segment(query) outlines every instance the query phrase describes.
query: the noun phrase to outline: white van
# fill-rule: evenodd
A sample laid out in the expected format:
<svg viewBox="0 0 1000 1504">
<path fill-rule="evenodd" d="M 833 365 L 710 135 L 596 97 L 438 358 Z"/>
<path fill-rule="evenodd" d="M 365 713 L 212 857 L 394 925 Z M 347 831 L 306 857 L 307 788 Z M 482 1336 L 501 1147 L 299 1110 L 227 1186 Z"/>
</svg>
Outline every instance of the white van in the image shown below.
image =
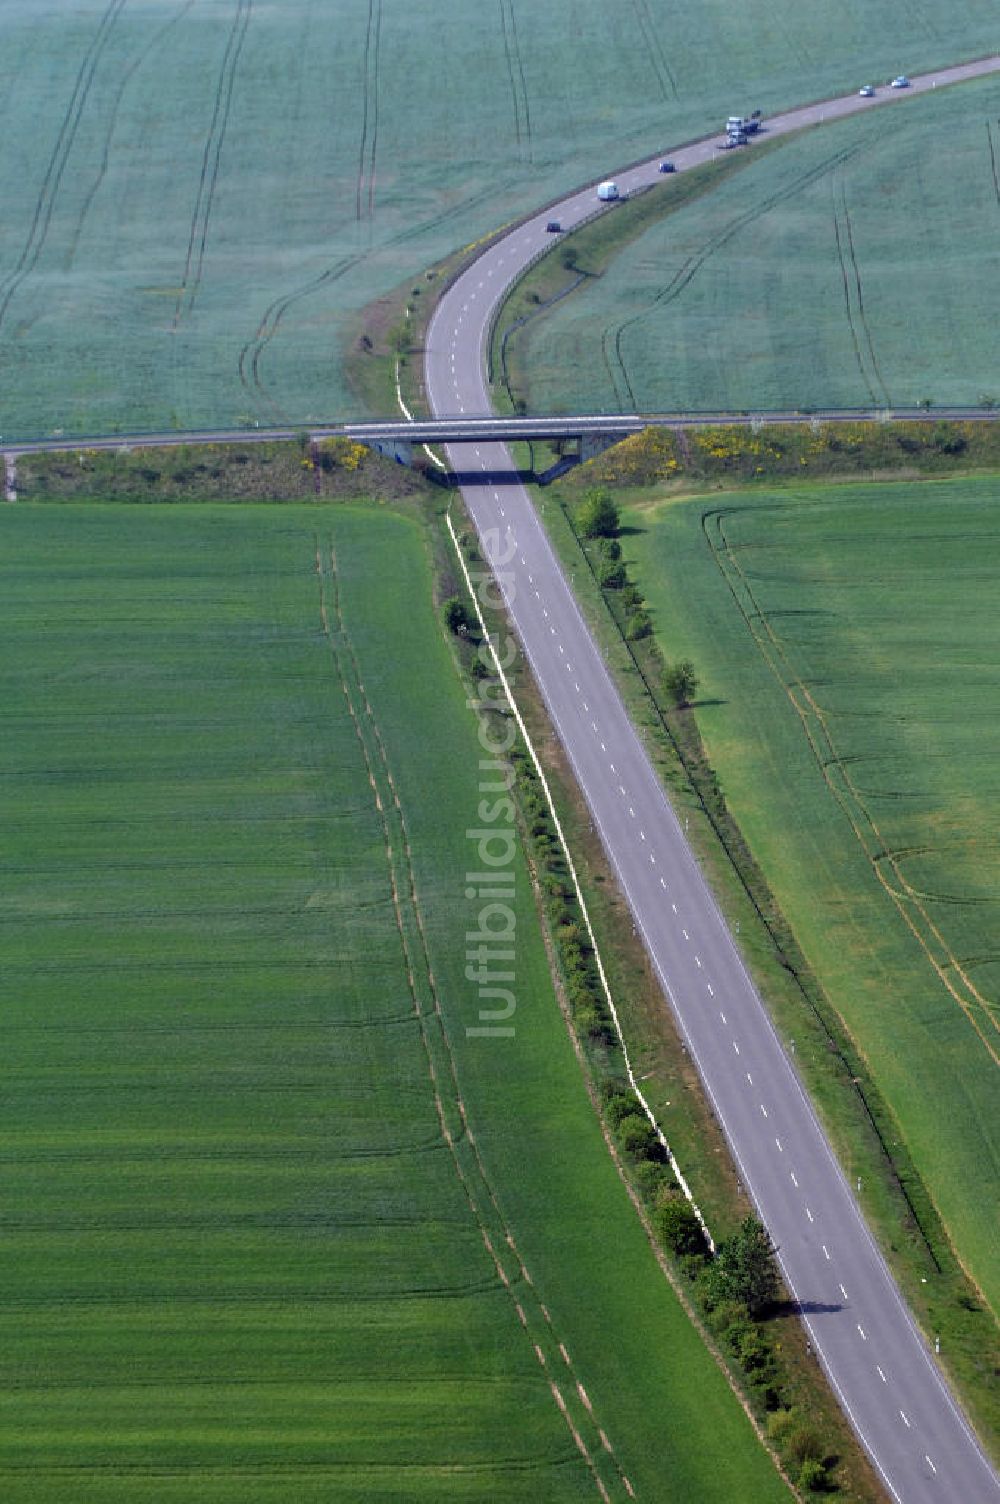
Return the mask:
<svg viewBox="0 0 1000 1504">
<path fill-rule="evenodd" d="M 619 189 L 616 182 L 612 180 L 608 180 L 600 183 L 597 189 L 597 195 L 598 199 L 604 202 L 617 201 L 620 197 Z"/>
</svg>

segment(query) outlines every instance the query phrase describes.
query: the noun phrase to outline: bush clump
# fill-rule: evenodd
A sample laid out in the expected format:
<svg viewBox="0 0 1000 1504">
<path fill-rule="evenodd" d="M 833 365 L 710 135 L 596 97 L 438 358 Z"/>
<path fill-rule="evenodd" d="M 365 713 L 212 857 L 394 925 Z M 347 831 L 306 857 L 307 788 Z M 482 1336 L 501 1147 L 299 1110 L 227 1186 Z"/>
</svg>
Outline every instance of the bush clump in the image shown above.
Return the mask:
<svg viewBox="0 0 1000 1504">
<path fill-rule="evenodd" d="M 458 636 L 467 637 L 474 633 L 476 626 L 476 620 L 471 610 L 466 603 L 457 596 L 453 596 L 445 602 L 442 609 L 445 623 L 449 631 Z"/>
<path fill-rule="evenodd" d="M 702 1229 L 691 1205 L 683 1196 L 672 1195 L 657 1209 L 654 1222 L 659 1239 L 668 1250 L 677 1256 L 704 1255 L 707 1251 Z"/>
<path fill-rule="evenodd" d="M 618 1126 L 618 1136 L 623 1148 L 634 1158 L 653 1161 L 662 1158 L 663 1150 L 655 1131 L 647 1119 L 634 1112 L 622 1119 Z"/>
<path fill-rule="evenodd" d="M 608 491 L 604 487 L 588 492 L 579 513 L 578 521 L 579 529 L 583 536 L 589 538 L 613 538 L 618 532 L 620 525 L 619 509 Z"/>
</svg>

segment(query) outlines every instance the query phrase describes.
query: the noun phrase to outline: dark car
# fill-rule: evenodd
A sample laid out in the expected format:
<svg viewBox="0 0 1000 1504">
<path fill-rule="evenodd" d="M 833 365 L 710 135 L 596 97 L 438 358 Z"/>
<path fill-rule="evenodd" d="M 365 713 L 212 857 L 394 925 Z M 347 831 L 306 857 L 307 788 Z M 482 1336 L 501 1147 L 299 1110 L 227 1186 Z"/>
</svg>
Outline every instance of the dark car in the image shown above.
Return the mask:
<svg viewBox="0 0 1000 1504">
<path fill-rule="evenodd" d="M 547 222 L 546 227 L 546 233 L 560 233 L 562 230 L 561 222 L 554 219 Z"/>
<path fill-rule="evenodd" d="M 672 161 L 666 160 L 659 162 L 658 171 L 663 174 L 667 174 L 675 172 L 675 166 Z"/>
</svg>

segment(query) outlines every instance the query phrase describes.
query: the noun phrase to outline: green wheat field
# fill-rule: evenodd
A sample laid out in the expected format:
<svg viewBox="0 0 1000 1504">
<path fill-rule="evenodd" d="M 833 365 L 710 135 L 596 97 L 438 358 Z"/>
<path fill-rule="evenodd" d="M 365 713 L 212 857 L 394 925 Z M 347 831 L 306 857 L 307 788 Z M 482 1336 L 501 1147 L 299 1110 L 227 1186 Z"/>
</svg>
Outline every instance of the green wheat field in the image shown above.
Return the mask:
<svg viewBox="0 0 1000 1504">
<path fill-rule="evenodd" d="M 997 479 L 750 491 L 638 507 L 628 515 L 637 530 L 625 553 L 653 608 L 656 631 L 668 660 L 690 655 L 701 677 L 698 723 L 729 803 L 815 972 L 850 1029 L 888 1102 L 961 1257 L 996 1310 L 1000 1304 L 996 1211 L 1000 1173 L 1000 959 L 996 944 L 1000 914 L 1000 785 Z"/>
<path fill-rule="evenodd" d="M 427 536 L 417 519 L 377 507 L 66 507 L 10 507 L 2 517 L 3 746 L 0 755 L 0 820 L 5 830 L 0 935 L 5 986 L 0 1102 L 4 1203 L 0 1264 L 0 1491 L 5 1501 L 553 1500 L 625 1499 L 624 1477 L 644 1497 L 777 1500 L 786 1494 L 725 1381 L 662 1275 L 606 1148 L 553 989 L 523 855 L 515 851 L 517 1030 L 512 1038 L 468 1038 L 480 1001 L 464 974 L 465 935 L 479 912 L 464 896 L 479 789 L 477 727 L 431 601 Z"/>
<path fill-rule="evenodd" d="M 360 338 L 360 309 L 401 284 L 421 286 L 424 268 L 557 194 L 640 156 L 704 133 L 734 110 L 776 108 L 988 52 L 997 44 L 994 0 L 960 0 L 943 11 L 937 0 L 854 0 L 832 26 L 825 0 L 774 0 L 766 7 L 737 7 L 715 0 L 679 9 L 654 0 L 548 0 L 544 3 L 384 0 L 102 0 L 7 0 L 0 11 L 0 431 L 3 438 L 343 417 L 357 408 L 344 376 L 344 355 Z"/>
</svg>

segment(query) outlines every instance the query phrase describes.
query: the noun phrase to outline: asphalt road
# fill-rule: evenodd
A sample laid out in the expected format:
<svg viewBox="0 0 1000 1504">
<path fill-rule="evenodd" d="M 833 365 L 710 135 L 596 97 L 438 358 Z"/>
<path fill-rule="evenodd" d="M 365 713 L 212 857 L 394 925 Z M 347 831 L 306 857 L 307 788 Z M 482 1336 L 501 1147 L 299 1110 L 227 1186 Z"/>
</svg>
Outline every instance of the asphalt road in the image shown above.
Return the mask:
<svg viewBox="0 0 1000 1504">
<path fill-rule="evenodd" d="M 486 442 L 450 446 L 448 456 L 457 473 L 484 477 L 462 485 L 487 557 L 495 566 L 510 614 L 634 916 L 750 1193 L 779 1248 L 780 1263 L 835 1392 L 891 1497 L 905 1504 L 1000 1501 L 1000 1484 L 954 1401 L 879 1252 L 772 1025 L 630 721 L 504 445 Z M 484 372 L 490 318 L 505 289 L 549 242 L 544 223 L 555 216 L 568 228 L 594 213 L 597 197 L 590 186 L 518 226 L 484 252 L 442 298 L 428 334 L 425 376 L 435 414 L 480 415 L 491 411 Z M 788 113 L 765 123 L 770 136 L 869 108 L 904 108 L 913 94 L 999 69 L 999 58 L 914 80 L 912 89 L 866 101 L 855 95 Z M 679 171 L 712 157 L 719 136 L 670 153 Z M 656 159 L 614 175 L 623 191 L 631 191 L 656 177 Z"/>
</svg>

